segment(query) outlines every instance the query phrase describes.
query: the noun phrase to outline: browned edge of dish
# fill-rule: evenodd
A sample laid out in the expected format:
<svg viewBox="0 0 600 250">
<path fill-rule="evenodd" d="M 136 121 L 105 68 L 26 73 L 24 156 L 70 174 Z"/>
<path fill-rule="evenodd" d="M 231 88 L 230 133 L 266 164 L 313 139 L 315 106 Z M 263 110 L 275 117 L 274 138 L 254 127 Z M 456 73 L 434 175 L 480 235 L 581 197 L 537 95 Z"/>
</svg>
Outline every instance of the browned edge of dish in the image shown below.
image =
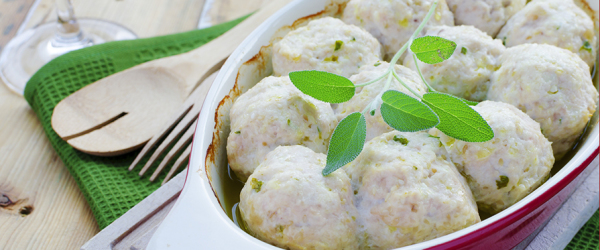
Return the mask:
<svg viewBox="0 0 600 250">
<path fill-rule="evenodd" d="M 599 22 L 598 16 L 598 12 L 593 10 L 590 6 L 588 2 L 585 0 L 574 0 L 575 4 L 579 7 L 587 14 L 591 17 L 594 23 L 595 30 L 596 34 L 598 34 Z"/>
<path fill-rule="evenodd" d="M 268 45 L 262 46 L 259 53 L 241 65 L 236 77 L 236 81 L 233 88 L 229 92 L 220 102 L 216 110 L 214 117 L 215 125 L 212 140 L 207 150 L 205 162 L 205 171 L 212 189 L 222 209 L 229 214 L 224 203 L 225 198 L 220 196 L 219 192 L 213 183 L 217 180 L 213 176 L 219 176 L 216 178 L 229 178 L 228 173 L 228 167 L 226 149 L 227 138 L 230 132 L 230 121 L 229 112 L 235 100 L 261 80 L 273 73 L 272 64 L 272 45 L 283 38 L 287 33 L 299 27 L 305 26 L 311 20 L 328 16 L 340 17 L 345 6 L 349 0 L 331 0 L 329 4 L 322 11 L 298 19 L 291 25 L 287 25 L 280 28 L 275 32 Z M 211 167 L 217 170 L 217 174 L 212 172 Z"/>
</svg>

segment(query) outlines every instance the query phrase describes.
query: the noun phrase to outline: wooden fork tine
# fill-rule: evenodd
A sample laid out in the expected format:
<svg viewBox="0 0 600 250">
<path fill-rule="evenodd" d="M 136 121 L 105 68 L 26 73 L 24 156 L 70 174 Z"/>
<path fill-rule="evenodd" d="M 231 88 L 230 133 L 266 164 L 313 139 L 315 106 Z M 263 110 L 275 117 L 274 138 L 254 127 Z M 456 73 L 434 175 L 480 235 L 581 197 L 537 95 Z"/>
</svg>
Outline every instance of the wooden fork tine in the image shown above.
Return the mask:
<svg viewBox="0 0 600 250">
<path fill-rule="evenodd" d="M 144 166 L 138 175 L 141 176 L 145 174 L 145 173 L 156 160 L 159 156 L 163 154 L 167 147 L 179 136 L 184 132 L 187 127 L 191 125 L 192 122 L 197 119 L 200 110 L 197 106 L 201 105 L 195 105 L 187 114 L 163 141 L 159 146 L 154 152 L 148 161 Z"/>
<path fill-rule="evenodd" d="M 198 116 L 201 110 L 203 102 L 215 78 L 219 71 L 217 71 L 205 79 L 201 85 L 196 88 L 185 103 L 191 103 L 194 105 L 191 109 L 187 114 L 171 132 L 164 140 L 156 150 L 142 169 L 139 174 L 139 176 L 142 176 L 156 160 L 160 156 L 176 137 L 182 134 L 184 129 L 190 125 Z M 133 167 L 136 165 L 132 165 Z M 141 158 L 140 156 L 137 157 Z"/>
<path fill-rule="evenodd" d="M 196 128 L 197 122 L 197 118 L 194 122 L 188 129 L 175 145 L 167 154 L 150 178 L 151 182 L 155 180 L 156 178 L 164 168 L 169 161 L 179 152 L 191 141 Z"/>
<path fill-rule="evenodd" d="M 171 178 L 178 169 L 182 166 L 186 159 L 188 159 L 189 156 L 191 152 L 192 146 L 192 144 L 190 144 L 180 156 L 176 161 L 165 178 L 161 184 L 162 185 L 166 184 Z"/>
<path fill-rule="evenodd" d="M 176 161 L 165 178 L 161 184 L 162 185 L 168 182 L 168 181 L 181 166 L 189 156 L 191 152 L 192 145 L 190 143 L 185 150 Z M 201 99 L 198 99 L 198 104 L 202 103 L 205 98 L 212 83 L 216 77 L 218 73 L 218 71 L 204 80 L 210 84 L 203 84 L 197 88 L 204 92 L 201 96 Z M 195 109 L 190 113 L 196 113 L 198 115 L 203 105 L 196 105 L 197 113 Z M 195 131 L 196 123 L 189 129 L 193 128 Z M 193 136 L 193 132 L 190 138 L 190 140 Z M 167 164 L 164 163 L 160 165 Z M 157 175 L 156 173 L 152 175 Z M 154 179 L 150 180 L 153 181 Z"/>
<path fill-rule="evenodd" d="M 167 133 L 169 131 L 176 125 L 178 121 L 184 117 L 192 107 L 193 103 L 189 105 L 184 105 L 177 114 L 170 119 L 169 120 L 166 126 L 162 128 L 160 132 L 153 136 L 146 144 L 137 156 L 130 166 L 128 170 L 130 171 L 134 169 L 139 162 L 148 152 L 151 148 L 155 146 L 158 141 L 164 137 Z"/>
<path fill-rule="evenodd" d="M 157 144 L 161 139 L 165 137 L 168 132 L 188 113 L 193 106 L 196 106 L 198 98 L 204 99 L 206 90 L 204 89 L 207 88 L 201 85 L 194 90 L 183 104 L 179 112 L 168 121 L 161 131 L 151 138 L 146 144 L 130 166 L 129 171 L 133 170 L 142 158 L 147 154 L 149 150 Z"/>
</svg>

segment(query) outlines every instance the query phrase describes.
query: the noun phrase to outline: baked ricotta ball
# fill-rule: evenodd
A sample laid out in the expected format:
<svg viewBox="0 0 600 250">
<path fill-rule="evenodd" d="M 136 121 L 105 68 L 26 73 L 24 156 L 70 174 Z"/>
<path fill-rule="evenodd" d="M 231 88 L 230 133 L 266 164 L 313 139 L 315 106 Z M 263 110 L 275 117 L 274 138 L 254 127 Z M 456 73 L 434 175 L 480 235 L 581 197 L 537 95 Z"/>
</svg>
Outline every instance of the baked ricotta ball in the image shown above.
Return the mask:
<svg viewBox="0 0 600 250">
<path fill-rule="evenodd" d="M 490 214 L 494 214 L 506 208 L 520 200 L 539 186 L 549 177 L 550 171 L 554 163 L 554 158 L 550 144 L 541 132 L 539 124 L 510 104 L 498 102 L 484 101 L 473 107 L 487 122 L 494 132 L 494 138 L 486 142 L 464 142 L 447 136 L 435 128 L 430 130 L 430 134 L 439 137 L 459 171 L 465 176 L 480 210 Z"/>
<path fill-rule="evenodd" d="M 303 146 L 281 146 L 267 154 L 266 158 L 249 178 L 241 191 L 239 207 L 243 219 L 248 228 L 254 236 L 264 241 L 285 249 L 358 249 L 356 217 L 357 213 L 356 208 L 353 203 L 353 195 L 349 178 L 343 170 L 339 170 L 327 176 L 323 176 L 321 172 L 325 166 L 326 158 L 324 154 L 316 153 Z"/>
<path fill-rule="evenodd" d="M 330 137 L 337 124 L 337 120 L 330 105 L 302 93 L 291 83 L 289 77 L 267 77 L 239 97 L 234 103 L 230 111 L 231 129 L 227 142 L 227 154 L 230 167 L 242 181 L 246 181 L 247 178 L 263 160 L 267 153 L 281 145 L 303 145 L 318 153 L 326 153 Z"/>
<path fill-rule="evenodd" d="M 428 29 L 426 35 L 437 36 L 456 42 L 457 46 L 452 56 L 448 59 L 440 63 L 434 64 L 427 64 L 417 60 L 419 68 L 422 72 L 425 78 L 434 89 L 470 100 L 475 101 L 480 101 L 485 100 L 489 86 L 491 74 L 499 67 L 499 57 L 504 52 L 505 48 L 500 40 L 495 40 L 485 33 L 472 26 L 433 26 Z M 415 61 L 411 51 L 404 61 L 404 65 L 416 71 Z"/>
<path fill-rule="evenodd" d="M 361 249 L 390 249 L 409 245 L 435 238 L 454 232 L 479 222 L 481 222 L 475 202 L 465 180 L 446 156 L 446 151 L 437 138 L 431 137 L 425 132 L 407 133 L 393 131 L 374 138 L 366 144 L 362 152 L 354 161 L 343 167 L 352 178 L 355 196 L 355 203 L 358 209 L 359 238 L 361 242 Z"/>
<path fill-rule="evenodd" d="M 524 44 L 509 48 L 505 52 L 500 58 L 501 66 L 492 76 L 492 82 L 488 95 L 489 100 L 505 102 L 513 105 L 527 114 L 541 125 L 542 132 L 552 143 L 552 147 L 557 160 L 572 148 L 596 109 L 599 94 L 593 85 L 587 65 L 575 54 L 567 50 L 550 45 L 542 44 Z"/>
<path fill-rule="evenodd" d="M 387 76 L 379 81 L 363 87 L 358 87 L 354 96 L 348 101 L 337 105 L 335 111 L 338 121 L 340 121 L 351 113 L 363 111 L 381 92 L 385 85 Z M 389 67 L 389 63 L 385 62 L 378 62 L 375 64 L 362 67 L 359 73 L 349 78 L 355 85 L 367 82 L 375 79 L 382 75 Z M 367 132 L 366 141 L 384 133 L 394 130 L 384 121 L 379 110 L 380 100 L 374 116 L 366 115 Z M 395 65 L 395 70 L 403 81 L 406 84 L 421 95 L 426 93 L 426 87 L 419 77 L 417 73 L 401 65 Z M 414 95 L 410 92 L 399 82 L 393 78 L 389 89 L 400 91 L 414 97 Z"/>
<path fill-rule="evenodd" d="M 526 0 L 447 0 L 448 7 L 454 13 L 454 20 L 456 25 L 472 25 L 493 37 L 494 37 L 505 24 L 507 20 L 526 5 Z"/>
<path fill-rule="evenodd" d="M 498 34 L 497 38 L 502 39 L 507 47 L 511 47 L 517 45 L 527 43 L 540 43 L 554 45 L 571 51 L 577 54 L 591 67 L 594 63 L 597 51 L 597 41 L 594 30 L 594 25 L 592 19 L 582 10 L 574 4 L 572 0 L 535 0 L 526 5 L 523 9 L 510 18 Z"/>
<path fill-rule="evenodd" d="M 381 45 L 373 36 L 364 30 L 353 25 L 349 25 L 336 18 L 328 17 L 310 21 L 307 25 L 290 32 L 286 35 L 278 42 L 273 45 L 273 59 L 272 59 L 274 74 L 279 76 L 286 75 L 293 71 L 310 70 L 315 70 L 324 71 L 348 77 L 356 73 L 361 66 L 374 62 L 381 59 Z"/>
<path fill-rule="evenodd" d="M 391 59 L 396 52 L 406 43 L 425 17 L 434 1 L 432 0 L 421 0 L 417 1 L 407 0 L 350 0 L 344 10 L 342 19 L 347 23 L 356 25 L 362 27 L 378 39 L 384 47 L 386 58 Z M 447 5 L 445 0 L 440 0 L 433 16 L 426 25 L 454 25 L 454 18 Z"/>
</svg>

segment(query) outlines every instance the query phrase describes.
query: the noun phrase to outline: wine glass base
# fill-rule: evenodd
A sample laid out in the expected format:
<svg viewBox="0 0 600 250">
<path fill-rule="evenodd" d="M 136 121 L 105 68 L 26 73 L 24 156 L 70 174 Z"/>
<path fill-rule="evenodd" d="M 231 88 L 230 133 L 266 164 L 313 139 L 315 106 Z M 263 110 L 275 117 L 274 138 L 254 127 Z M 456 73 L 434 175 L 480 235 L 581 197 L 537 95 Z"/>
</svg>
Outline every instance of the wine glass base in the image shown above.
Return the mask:
<svg viewBox="0 0 600 250">
<path fill-rule="evenodd" d="M 103 20 L 95 19 L 78 19 L 79 26 L 85 36 L 85 40 L 78 43 L 57 43 L 54 40 L 57 26 L 56 22 L 48 23 L 41 25 L 36 28 L 28 30 L 10 40 L 8 44 L 2 49 L 2 54 L 0 54 L 0 79 L 12 90 L 19 94 L 23 94 L 26 83 L 36 71 L 51 60 L 65 53 L 93 45 L 111 41 L 135 39 L 138 38 L 133 32 L 126 28 L 115 23 Z"/>
</svg>

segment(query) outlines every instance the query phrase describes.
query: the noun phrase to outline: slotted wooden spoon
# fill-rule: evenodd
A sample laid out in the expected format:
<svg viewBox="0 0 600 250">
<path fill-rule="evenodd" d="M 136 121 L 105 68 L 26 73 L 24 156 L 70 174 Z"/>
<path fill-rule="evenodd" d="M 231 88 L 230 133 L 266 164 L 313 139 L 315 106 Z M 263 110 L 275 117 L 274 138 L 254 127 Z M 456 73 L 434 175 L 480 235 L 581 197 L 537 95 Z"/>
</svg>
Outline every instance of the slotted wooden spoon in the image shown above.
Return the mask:
<svg viewBox="0 0 600 250">
<path fill-rule="evenodd" d="M 208 43 L 189 52 L 148 62 L 106 77 L 77 91 L 61 101 L 54 109 L 51 122 L 58 135 L 76 149 L 89 154 L 101 156 L 114 156 L 130 152 L 140 147 L 159 131 L 166 121 L 174 114 L 200 82 L 221 67 L 225 60 L 242 41 L 261 23 L 291 0 L 274 0 L 227 32 Z"/>
</svg>

